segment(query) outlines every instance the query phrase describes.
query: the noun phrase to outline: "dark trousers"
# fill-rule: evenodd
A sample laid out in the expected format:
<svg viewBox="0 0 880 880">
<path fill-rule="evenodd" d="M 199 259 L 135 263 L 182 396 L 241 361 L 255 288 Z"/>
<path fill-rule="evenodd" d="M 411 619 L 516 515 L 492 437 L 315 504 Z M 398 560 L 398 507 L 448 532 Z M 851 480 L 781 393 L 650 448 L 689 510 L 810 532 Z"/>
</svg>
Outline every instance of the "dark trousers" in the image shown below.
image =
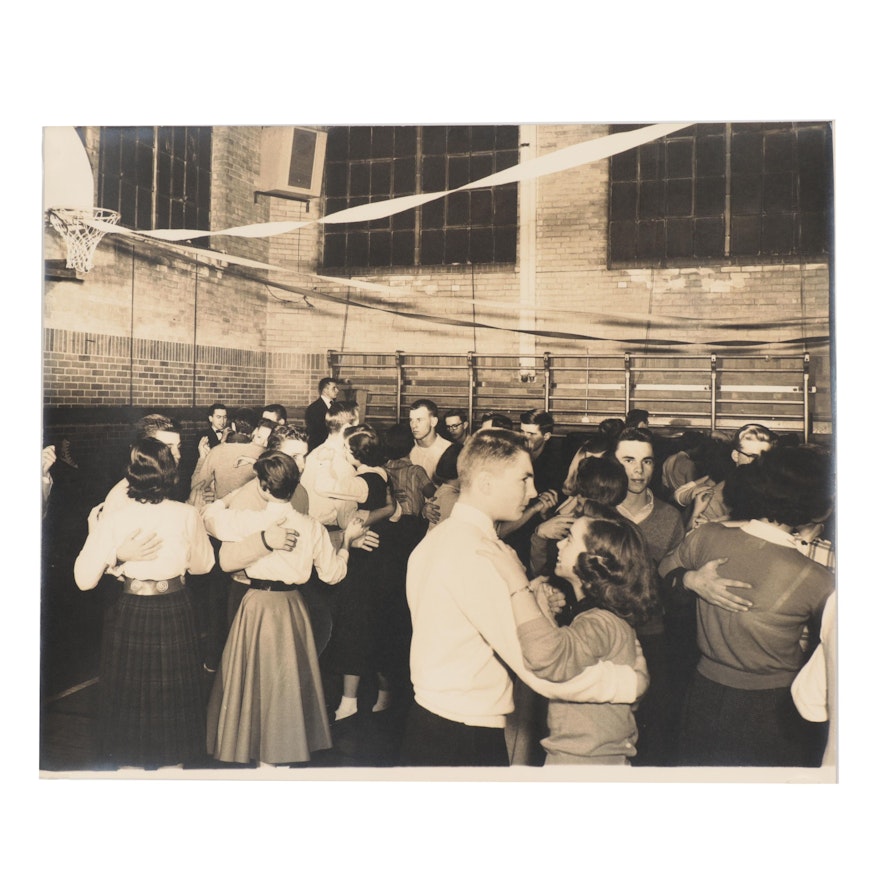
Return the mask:
<svg viewBox="0 0 880 880">
<path fill-rule="evenodd" d="M 435 715 L 414 702 L 411 707 L 404 734 L 401 752 L 401 765 L 406 766 L 510 766 L 503 728 L 493 728 L 470 726 Z"/>
</svg>

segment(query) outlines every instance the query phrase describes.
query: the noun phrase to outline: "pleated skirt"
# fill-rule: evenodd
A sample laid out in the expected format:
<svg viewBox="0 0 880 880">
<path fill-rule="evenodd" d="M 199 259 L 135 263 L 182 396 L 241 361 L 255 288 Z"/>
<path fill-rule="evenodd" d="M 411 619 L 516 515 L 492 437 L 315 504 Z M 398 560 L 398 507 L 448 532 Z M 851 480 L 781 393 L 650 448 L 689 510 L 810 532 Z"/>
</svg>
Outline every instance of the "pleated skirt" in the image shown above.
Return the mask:
<svg viewBox="0 0 880 880">
<path fill-rule="evenodd" d="M 316 647 L 306 605 L 297 591 L 283 592 L 248 590 L 233 621 L 208 704 L 207 749 L 217 759 L 224 762 L 245 764 L 254 761 L 276 764 L 309 762 L 312 752 L 332 747 Z"/>
<path fill-rule="evenodd" d="M 205 761 L 204 737 L 205 711 L 198 637 L 189 596 L 186 590 L 161 596 L 139 596 L 123 593 L 107 612 L 102 639 L 98 720 L 99 742 L 102 755 L 111 765 L 157 767 Z"/>
</svg>

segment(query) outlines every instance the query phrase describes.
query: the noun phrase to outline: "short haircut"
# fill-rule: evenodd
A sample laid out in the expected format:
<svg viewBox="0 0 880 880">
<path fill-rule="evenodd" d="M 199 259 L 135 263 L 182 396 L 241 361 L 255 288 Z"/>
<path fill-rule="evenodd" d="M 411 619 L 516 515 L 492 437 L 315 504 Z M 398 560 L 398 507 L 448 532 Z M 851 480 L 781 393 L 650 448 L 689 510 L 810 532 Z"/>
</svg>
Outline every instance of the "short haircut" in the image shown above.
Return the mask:
<svg viewBox="0 0 880 880">
<path fill-rule="evenodd" d="M 535 408 L 520 414 L 520 424 L 537 425 L 543 434 L 552 433 L 555 423 L 551 415 L 546 411 L 539 408 Z"/>
<path fill-rule="evenodd" d="M 295 461 L 289 456 L 276 450 L 268 450 L 261 454 L 253 466 L 261 488 L 270 493 L 273 498 L 284 501 L 289 501 L 299 483 L 300 473 Z"/>
<path fill-rule="evenodd" d="M 409 406 L 409 411 L 412 412 L 420 408 L 425 408 L 434 417 L 439 418 L 439 411 L 437 405 L 431 399 L 422 398 L 412 402 Z"/>
<path fill-rule="evenodd" d="M 344 428 L 344 437 L 352 456 L 361 464 L 371 467 L 381 466 L 387 459 L 381 438 L 376 430 L 367 424 L 354 426 L 354 425 Z"/>
<path fill-rule="evenodd" d="M 748 466 L 735 468 L 727 479 L 724 492 L 725 501 L 730 505 L 732 519 L 763 519 L 783 525 L 797 527 L 821 518 L 828 512 L 832 502 L 831 468 L 830 457 L 814 448 L 802 445 L 797 447 L 784 446 L 770 449 Z"/>
<path fill-rule="evenodd" d="M 414 447 L 415 443 L 410 426 L 406 423 L 397 423 L 389 427 L 385 432 L 384 443 L 388 460 L 395 460 L 404 458 L 408 456 Z"/>
<path fill-rule="evenodd" d="M 287 421 L 287 410 L 283 405 L 275 403 L 265 405 L 262 409 L 262 413 L 270 412 L 276 415 L 278 421 Z"/>
<path fill-rule="evenodd" d="M 342 401 L 336 400 L 330 405 L 325 416 L 325 420 L 330 434 L 337 433 L 354 422 L 356 417 L 358 406 L 355 401 Z"/>
<path fill-rule="evenodd" d="M 257 412 L 250 408 L 245 408 L 237 410 L 232 421 L 235 427 L 235 433 L 245 436 L 249 440 L 254 430 L 258 420 Z"/>
<path fill-rule="evenodd" d="M 615 453 L 620 444 L 627 441 L 644 442 L 650 444 L 654 448 L 654 438 L 650 430 L 644 428 L 628 427 L 621 432 L 616 441 L 615 446 Z"/>
<path fill-rule="evenodd" d="M 772 447 L 776 445 L 778 440 L 778 435 L 770 429 L 759 423 L 747 423 L 738 429 L 733 440 L 733 445 L 736 450 L 742 451 L 742 442 L 747 440 L 767 443 Z"/>
<path fill-rule="evenodd" d="M 509 417 L 501 413 L 495 412 L 488 412 L 481 418 L 481 425 L 488 421 L 491 423 L 488 427 L 497 428 L 501 428 L 509 430 L 513 430 L 513 422 Z"/>
<path fill-rule="evenodd" d="M 223 410 L 228 412 L 228 409 L 226 405 L 218 401 L 212 404 L 208 411 L 208 417 L 212 416 L 217 410 Z"/>
<path fill-rule="evenodd" d="M 649 419 L 649 414 L 648 410 L 635 408 L 628 411 L 625 421 L 625 427 L 637 427 L 642 422 L 648 423 Z"/>
<path fill-rule="evenodd" d="M 618 418 L 609 418 L 600 422 L 598 426 L 599 432 L 609 437 L 614 442 L 626 425 L 623 420 Z"/>
<path fill-rule="evenodd" d="M 332 384 L 339 385 L 336 379 L 332 377 L 324 377 L 319 381 L 318 386 L 318 394 L 322 394 L 326 387 Z"/>
<path fill-rule="evenodd" d="M 130 460 L 126 473 L 128 484 L 127 494 L 131 498 L 138 501 L 150 503 L 158 503 L 171 496 L 177 484 L 178 474 L 175 460 L 168 446 L 154 437 L 141 437 L 131 446 Z"/>
<path fill-rule="evenodd" d="M 579 463 L 575 480 L 576 495 L 587 498 L 597 503 L 615 507 L 625 499 L 627 494 L 628 480 L 624 466 L 613 457 L 586 457 Z"/>
<path fill-rule="evenodd" d="M 453 408 L 445 412 L 443 418 L 444 420 L 451 417 L 457 417 L 463 422 L 468 422 L 468 415 L 465 410 L 458 408 Z"/>
<path fill-rule="evenodd" d="M 169 417 L 162 414 L 155 413 L 142 416 L 135 424 L 135 433 L 136 439 L 140 439 L 148 437 L 154 437 L 159 432 L 167 432 L 180 433 L 180 428 L 177 422 Z"/>
<path fill-rule="evenodd" d="M 453 444 L 441 454 L 435 469 L 435 479 L 440 482 L 447 483 L 459 478 L 457 463 L 463 447 L 457 444 Z"/>
<path fill-rule="evenodd" d="M 273 429 L 268 441 L 267 449 L 271 451 L 277 450 L 286 440 L 297 440 L 307 444 L 309 438 L 304 430 L 292 425 L 275 425 L 273 422 Z"/>
<path fill-rule="evenodd" d="M 467 440 L 457 460 L 457 468 L 462 487 L 468 487 L 479 472 L 485 468 L 495 468 L 501 465 L 507 465 L 521 452 L 528 454 L 528 447 L 526 437 L 520 433 L 501 428 L 487 428 L 479 431 Z"/>
</svg>

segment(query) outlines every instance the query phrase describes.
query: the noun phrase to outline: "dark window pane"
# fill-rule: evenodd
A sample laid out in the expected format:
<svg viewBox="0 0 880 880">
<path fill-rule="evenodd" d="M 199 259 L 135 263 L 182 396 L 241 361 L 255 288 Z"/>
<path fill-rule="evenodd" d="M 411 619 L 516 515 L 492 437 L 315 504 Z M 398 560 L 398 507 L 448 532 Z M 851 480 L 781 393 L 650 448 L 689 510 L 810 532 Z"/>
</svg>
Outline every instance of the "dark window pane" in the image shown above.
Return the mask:
<svg viewBox="0 0 880 880">
<path fill-rule="evenodd" d="M 667 215 L 674 217 L 691 216 L 693 212 L 693 184 L 691 180 L 673 179 L 667 182 L 666 192 L 667 196 Z"/>
<path fill-rule="evenodd" d="M 618 222 L 612 221 L 609 225 L 609 245 L 610 257 L 613 262 L 632 260 L 636 258 L 636 224 L 632 222 Z"/>
<path fill-rule="evenodd" d="M 516 260 L 516 240 L 517 232 L 516 227 L 510 226 L 496 227 L 495 234 L 495 263 L 514 263 Z"/>
<path fill-rule="evenodd" d="M 373 127 L 372 132 L 371 154 L 373 158 L 389 158 L 393 155 L 394 143 L 394 129 L 391 127 L 382 126 L 378 127 Z"/>
<path fill-rule="evenodd" d="M 344 126 L 329 128 L 327 133 L 326 154 L 325 153 L 327 162 L 342 161 L 346 160 L 349 154 L 348 141 L 349 128 Z"/>
<path fill-rule="evenodd" d="M 186 136 L 186 131 L 185 127 L 178 126 L 172 128 L 173 142 L 173 150 L 174 156 L 182 160 L 185 158 Z M 143 129 L 142 139 L 146 142 L 152 143 L 152 129 Z M 146 135 L 149 131 L 149 136 Z"/>
<path fill-rule="evenodd" d="M 370 234 L 369 239 L 369 261 L 368 265 L 372 267 L 383 267 L 391 265 L 391 232 L 375 232 Z"/>
<path fill-rule="evenodd" d="M 636 183 L 613 183 L 611 189 L 611 220 L 632 220 L 636 218 L 636 213 L 638 189 Z"/>
<path fill-rule="evenodd" d="M 172 165 L 171 169 L 172 179 L 171 195 L 175 197 L 181 197 L 184 193 L 185 171 L 185 164 L 182 159 L 174 158 L 172 161 Z"/>
<path fill-rule="evenodd" d="M 353 232 L 348 235 L 347 246 L 346 265 L 353 267 L 364 267 L 368 265 L 368 234 L 365 232 Z"/>
<path fill-rule="evenodd" d="M 798 167 L 803 170 L 808 169 L 814 171 L 826 168 L 826 143 L 824 130 L 820 129 L 800 130 L 797 136 L 797 159 Z"/>
<path fill-rule="evenodd" d="M 462 186 L 470 181 L 469 162 L 468 157 L 450 156 L 448 162 L 449 175 L 448 186 L 449 189 L 454 189 Z"/>
<path fill-rule="evenodd" d="M 471 148 L 474 152 L 485 151 L 492 151 L 495 147 L 495 134 L 494 127 L 490 126 L 473 126 L 471 130 Z"/>
<path fill-rule="evenodd" d="M 456 226 L 467 225 L 470 219 L 470 196 L 468 192 L 457 192 L 451 194 L 447 200 L 447 224 L 451 226 Z"/>
<path fill-rule="evenodd" d="M 395 139 L 394 150 L 395 156 L 401 157 L 406 156 L 415 157 L 417 138 L 417 130 L 415 126 L 401 126 L 395 128 Z"/>
<path fill-rule="evenodd" d="M 171 201 L 169 197 L 162 195 L 158 195 L 156 201 L 156 228 L 170 228 L 172 223 L 171 205 Z"/>
<path fill-rule="evenodd" d="M 649 263 L 661 262 L 665 256 L 665 223 L 661 221 L 649 221 L 638 223 L 637 254 L 639 259 Z"/>
<path fill-rule="evenodd" d="M 671 141 L 667 142 L 666 159 L 667 165 L 666 172 L 669 178 L 690 178 L 693 174 L 694 143 L 692 139 L 678 141 Z"/>
<path fill-rule="evenodd" d="M 802 170 L 799 176 L 799 188 L 798 197 L 800 210 L 807 212 L 825 211 L 831 202 L 831 194 L 829 190 L 827 177 L 823 168 L 815 170 Z"/>
<path fill-rule="evenodd" d="M 341 163 L 328 163 L 325 167 L 325 192 L 328 197 L 345 195 L 347 194 L 348 174 L 348 165 Z"/>
<path fill-rule="evenodd" d="M 101 205 L 106 208 L 117 211 L 119 210 L 119 179 L 115 176 L 104 176 L 103 182 Z"/>
<path fill-rule="evenodd" d="M 475 225 L 491 226 L 493 217 L 493 212 L 492 208 L 493 204 L 492 194 L 490 189 L 473 190 L 470 197 L 471 205 L 471 222 Z"/>
<path fill-rule="evenodd" d="M 447 151 L 452 154 L 459 153 L 465 153 L 471 151 L 470 130 L 470 126 L 449 126 L 447 129 Z"/>
<path fill-rule="evenodd" d="M 421 188 L 423 192 L 440 192 L 447 190 L 446 179 L 446 160 L 445 156 L 426 156 L 422 161 L 422 186 Z"/>
<path fill-rule="evenodd" d="M 639 177 L 642 182 L 648 180 L 652 181 L 660 179 L 663 175 L 665 166 L 663 145 L 657 142 L 654 142 L 644 145 L 638 148 L 639 163 Z"/>
<path fill-rule="evenodd" d="M 489 263 L 493 261 L 494 257 L 494 237 L 491 229 L 472 229 L 470 239 L 470 258 L 473 263 Z"/>
<path fill-rule="evenodd" d="M 761 209 L 761 177 L 757 175 L 734 174 L 731 183 L 731 209 L 734 214 L 752 214 L 759 213 Z"/>
<path fill-rule="evenodd" d="M 781 134 L 766 134 L 764 145 L 764 171 L 769 172 L 780 172 L 794 170 L 794 133 L 783 133 Z"/>
<path fill-rule="evenodd" d="M 326 216 L 337 213 L 347 208 L 347 199 L 343 197 L 344 198 L 326 198 Z"/>
<path fill-rule="evenodd" d="M 118 129 L 102 129 L 101 150 L 102 148 L 102 161 L 105 174 L 117 176 L 120 172 L 121 140 Z"/>
<path fill-rule="evenodd" d="M 518 150 L 509 150 L 511 151 L 498 152 L 495 156 L 495 173 L 514 166 L 519 163 L 519 154 Z"/>
<path fill-rule="evenodd" d="M 794 225 L 792 215 L 768 215 L 763 218 L 762 231 L 762 244 L 761 253 L 771 255 L 784 255 L 792 253 L 794 238 Z"/>
<path fill-rule="evenodd" d="M 669 219 L 667 223 L 667 239 L 666 246 L 668 259 L 693 257 L 693 221 L 686 219 Z"/>
<path fill-rule="evenodd" d="M 414 262 L 414 253 L 415 235 L 413 231 L 405 231 L 401 232 L 394 232 L 392 240 L 392 265 L 397 266 L 412 266 Z"/>
<path fill-rule="evenodd" d="M 443 126 L 427 126 L 422 129 L 422 150 L 425 155 L 443 155 L 446 151 L 446 128 Z"/>
<path fill-rule="evenodd" d="M 518 150 L 519 142 L 519 127 L 514 125 L 512 126 L 501 126 L 495 127 L 495 146 L 497 150 Z"/>
<path fill-rule="evenodd" d="M 183 202 L 179 200 L 172 200 L 171 207 L 171 228 L 183 228 L 184 224 L 184 209 Z M 139 191 L 139 212 L 141 207 L 140 200 L 142 195 Z M 145 207 L 145 211 L 151 211 L 151 207 Z"/>
<path fill-rule="evenodd" d="M 829 248 L 827 224 L 825 215 L 821 213 L 803 213 L 800 219 L 800 252 L 805 255 L 823 255 L 828 253 Z"/>
<path fill-rule="evenodd" d="M 697 178 L 695 185 L 695 216 L 700 217 L 722 215 L 724 211 L 725 191 L 724 178 L 718 177 L 716 178 Z"/>
<path fill-rule="evenodd" d="M 468 229 L 448 228 L 446 232 L 446 237 L 444 261 L 445 264 L 458 263 L 465 263 L 470 259 L 469 248 L 469 238 Z"/>
<path fill-rule="evenodd" d="M 637 162 L 638 152 L 631 149 L 619 154 L 612 156 L 610 174 L 612 181 L 629 181 L 637 179 L 637 170 L 638 166 Z"/>
<path fill-rule="evenodd" d="M 368 159 L 371 154 L 371 129 L 367 126 L 358 126 L 349 128 L 349 150 L 348 157 L 351 159 Z"/>
<path fill-rule="evenodd" d="M 445 221 L 445 199 L 437 199 L 437 200 L 427 203 L 422 207 L 422 227 L 425 229 L 442 229 Z"/>
<path fill-rule="evenodd" d="M 734 130 L 731 147 L 731 171 L 735 174 L 739 172 L 754 173 L 763 167 L 762 153 L 763 147 L 763 137 L 759 132 L 751 131 L 738 134 Z"/>
<path fill-rule="evenodd" d="M 649 220 L 658 219 L 664 216 L 665 202 L 665 183 L 661 181 L 649 181 L 641 184 L 638 191 L 639 195 L 638 216 L 640 220 Z"/>
<path fill-rule="evenodd" d="M 467 182 L 473 182 L 485 178 L 493 173 L 493 155 L 475 155 L 470 158 L 469 178 Z"/>
<path fill-rule="evenodd" d="M 415 215 L 416 213 L 414 209 L 400 212 L 394 215 L 390 219 L 392 229 L 396 231 L 401 230 L 413 230 L 415 227 Z"/>
<path fill-rule="evenodd" d="M 761 221 L 759 216 L 753 215 L 751 216 L 735 216 L 731 218 L 731 242 L 730 247 L 732 256 L 753 256 L 759 254 L 760 248 Z"/>
<path fill-rule="evenodd" d="M 698 258 L 721 258 L 724 254 L 724 223 L 722 218 L 713 218 L 711 219 L 696 219 L 694 226 L 694 256 Z"/>
<path fill-rule="evenodd" d="M 350 166 L 350 192 L 352 196 L 367 196 L 370 191 L 370 166 L 367 164 L 354 164 Z"/>
<path fill-rule="evenodd" d="M 370 189 L 371 193 L 374 197 L 378 195 L 388 197 L 391 193 L 391 162 L 376 162 L 371 165 L 371 182 Z"/>
<path fill-rule="evenodd" d="M 403 195 L 414 194 L 416 187 L 415 171 L 416 166 L 414 157 L 396 159 L 393 169 L 393 185 L 395 195 Z"/>
<path fill-rule="evenodd" d="M 340 268 L 345 266 L 345 251 L 346 239 L 344 234 L 327 231 L 324 237 L 324 265 L 329 268 Z"/>
<path fill-rule="evenodd" d="M 725 168 L 725 162 L 724 139 L 721 137 L 697 138 L 696 147 L 696 172 L 698 176 L 705 177 L 723 176 Z"/>
<path fill-rule="evenodd" d="M 122 225 L 135 228 L 143 228 L 137 225 L 137 207 L 136 188 L 129 181 L 122 180 L 120 190 L 120 209 Z"/>
<path fill-rule="evenodd" d="M 421 234 L 420 249 L 420 261 L 422 265 L 437 265 L 442 264 L 443 260 L 444 246 L 444 235 L 442 230 L 424 229 Z"/>
<path fill-rule="evenodd" d="M 793 175 L 789 173 L 778 173 L 774 174 L 766 174 L 764 178 L 763 201 L 763 210 L 768 213 L 790 212 L 793 208 Z"/>
<path fill-rule="evenodd" d="M 138 144 L 135 153 L 136 157 L 134 173 L 134 181 L 138 187 L 152 189 L 154 172 L 153 165 L 153 151 L 149 145 Z"/>
<path fill-rule="evenodd" d="M 517 219 L 518 188 L 516 184 L 509 184 L 493 188 L 494 210 L 495 214 L 494 221 L 498 226 L 516 225 Z"/>
</svg>

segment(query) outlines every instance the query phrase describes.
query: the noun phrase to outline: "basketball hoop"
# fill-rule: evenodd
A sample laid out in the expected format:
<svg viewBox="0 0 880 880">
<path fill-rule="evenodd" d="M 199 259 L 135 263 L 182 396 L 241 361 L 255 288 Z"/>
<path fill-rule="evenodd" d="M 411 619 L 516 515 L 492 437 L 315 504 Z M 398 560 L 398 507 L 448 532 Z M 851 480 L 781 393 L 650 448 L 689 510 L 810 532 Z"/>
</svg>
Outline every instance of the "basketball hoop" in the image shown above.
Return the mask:
<svg viewBox="0 0 880 880">
<path fill-rule="evenodd" d="M 93 256 L 99 242 L 108 230 L 95 227 L 94 223 L 117 224 L 120 215 L 114 211 L 102 208 L 50 208 L 48 213 L 51 226 L 65 239 L 67 246 L 67 267 L 82 273 L 88 272 L 93 267 Z"/>
</svg>

